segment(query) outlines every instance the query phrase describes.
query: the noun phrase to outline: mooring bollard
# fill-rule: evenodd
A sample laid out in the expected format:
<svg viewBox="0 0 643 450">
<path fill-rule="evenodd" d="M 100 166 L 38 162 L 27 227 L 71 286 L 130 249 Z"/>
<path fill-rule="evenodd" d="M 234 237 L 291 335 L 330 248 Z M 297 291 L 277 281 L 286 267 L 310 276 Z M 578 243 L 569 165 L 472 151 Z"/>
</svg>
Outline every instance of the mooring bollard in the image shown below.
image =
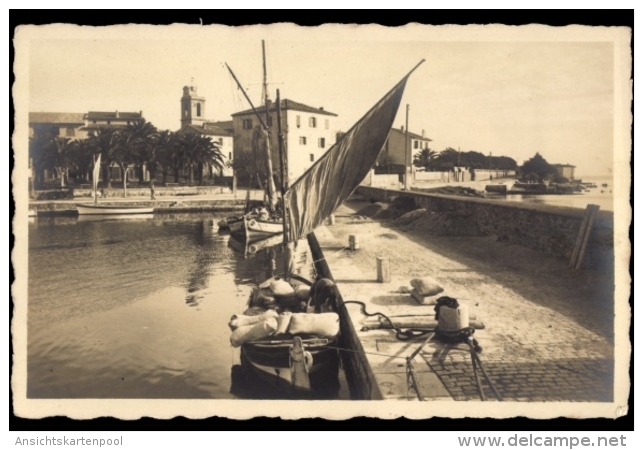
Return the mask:
<svg viewBox="0 0 643 450">
<path fill-rule="evenodd" d="M 381 283 L 387 283 L 391 282 L 390 275 L 389 259 L 384 257 L 377 257 L 377 281 Z"/>
<path fill-rule="evenodd" d="M 359 249 L 360 248 L 359 244 L 359 240 L 357 235 L 349 235 L 349 247 L 351 251 L 354 251 Z"/>
</svg>

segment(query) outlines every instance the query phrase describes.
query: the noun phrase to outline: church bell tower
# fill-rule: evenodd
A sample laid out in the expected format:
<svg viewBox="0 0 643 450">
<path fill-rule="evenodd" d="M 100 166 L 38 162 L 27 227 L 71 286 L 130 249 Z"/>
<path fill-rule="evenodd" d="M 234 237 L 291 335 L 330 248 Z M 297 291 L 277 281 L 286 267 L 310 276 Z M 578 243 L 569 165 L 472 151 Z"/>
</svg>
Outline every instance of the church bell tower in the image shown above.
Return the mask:
<svg viewBox="0 0 643 450">
<path fill-rule="evenodd" d="M 205 98 L 198 96 L 196 86 L 183 86 L 183 95 L 181 99 L 181 127 L 187 125 L 202 126 L 205 122 Z"/>
</svg>

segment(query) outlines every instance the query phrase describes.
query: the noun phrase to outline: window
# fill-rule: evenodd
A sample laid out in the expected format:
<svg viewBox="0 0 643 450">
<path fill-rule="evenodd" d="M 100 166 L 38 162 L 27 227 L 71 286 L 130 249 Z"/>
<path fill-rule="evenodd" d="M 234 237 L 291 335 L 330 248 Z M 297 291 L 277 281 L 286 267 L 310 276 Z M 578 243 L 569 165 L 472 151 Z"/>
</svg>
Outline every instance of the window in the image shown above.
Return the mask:
<svg viewBox="0 0 643 450">
<path fill-rule="evenodd" d="M 308 156 L 310 156 L 310 161 L 313 162 L 314 162 L 315 158 L 313 153 L 312 153 Z"/>
<path fill-rule="evenodd" d="M 244 119 L 243 122 L 243 129 L 252 129 L 253 126 L 252 119 Z"/>
<path fill-rule="evenodd" d="M 316 128 L 317 124 L 316 118 L 314 117 L 310 117 L 309 120 L 309 126 L 313 128 Z"/>
<path fill-rule="evenodd" d="M 200 103 L 197 103 L 196 106 L 196 116 L 199 117 L 201 116 L 201 107 Z"/>
<path fill-rule="evenodd" d="M 318 146 L 321 148 L 325 148 L 325 138 L 322 137 L 318 139 Z"/>
<path fill-rule="evenodd" d="M 221 136 L 218 140 L 218 142 L 221 146 L 223 143 L 223 139 Z"/>
<path fill-rule="evenodd" d="M 229 154 L 228 159 L 231 160 L 232 160 L 232 152 L 229 152 Z"/>
<path fill-rule="evenodd" d="M 327 129 L 328 131 L 329 127 L 329 120 L 327 119 L 325 119 L 325 129 Z"/>
<path fill-rule="evenodd" d="M 300 127 L 301 123 L 301 118 L 298 114 L 296 117 L 296 126 L 299 127 Z"/>
<path fill-rule="evenodd" d="M 299 139 L 299 144 L 302 145 L 306 145 L 306 137 L 302 136 Z"/>
<path fill-rule="evenodd" d="M 418 147 L 419 145 L 419 141 L 417 140 L 412 141 L 414 142 L 414 149 L 418 149 L 420 147 Z"/>
<path fill-rule="evenodd" d="M 71 137 L 75 136 L 75 129 L 72 127 L 67 127 L 66 130 L 66 135 L 67 137 Z"/>
</svg>

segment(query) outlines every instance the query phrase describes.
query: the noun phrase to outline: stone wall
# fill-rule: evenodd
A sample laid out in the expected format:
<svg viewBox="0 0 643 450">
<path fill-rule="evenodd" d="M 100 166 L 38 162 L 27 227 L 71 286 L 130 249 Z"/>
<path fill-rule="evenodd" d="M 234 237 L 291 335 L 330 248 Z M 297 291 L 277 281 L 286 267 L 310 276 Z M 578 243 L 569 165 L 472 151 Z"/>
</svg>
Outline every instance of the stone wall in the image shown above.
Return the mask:
<svg viewBox="0 0 643 450">
<path fill-rule="evenodd" d="M 384 201 L 393 197 L 404 198 L 405 207 L 409 209 L 425 208 L 435 212 L 456 213 L 461 216 L 469 217 L 483 234 L 496 236 L 498 241 L 522 245 L 567 259 L 571 257 L 585 212 L 583 209 L 528 204 L 510 203 L 499 200 L 468 198 L 463 198 L 434 194 L 386 190 L 364 186 L 360 186 L 356 192 L 368 199 L 376 201 Z M 600 210 L 591 231 L 583 266 L 609 270 L 613 270 L 613 229 L 614 225 L 613 212 Z"/>
<path fill-rule="evenodd" d="M 210 195 L 218 194 L 229 193 L 232 191 L 228 187 L 214 186 L 196 186 L 192 187 L 184 186 L 178 186 L 170 187 L 155 185 L 155 197 L 171 196 Z M 137 186 L 127 187 L 127 197 L 150 197 L 150 189 L 148 186 L 142 187 Z M 124 198 L 124 191 L 122 187 L 118 188 L 99 188 L 99 192 L 103 193 L 105 198 Z M 83 189 L 77 188 L 73 190 L 73 198 L 81 198 L 85 197 L 92 198 L 92 189 Z"/>
</svg>

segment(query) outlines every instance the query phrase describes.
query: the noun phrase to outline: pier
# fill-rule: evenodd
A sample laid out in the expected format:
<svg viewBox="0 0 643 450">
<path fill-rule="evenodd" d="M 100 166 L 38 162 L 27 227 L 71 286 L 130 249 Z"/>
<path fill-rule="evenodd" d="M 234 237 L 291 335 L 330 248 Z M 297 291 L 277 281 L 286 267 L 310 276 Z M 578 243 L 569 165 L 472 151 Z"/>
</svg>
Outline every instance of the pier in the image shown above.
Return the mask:
<svg viewBox="0 0 643 450">
<path fill-rule="evenodd" d="M 432 236 L 421 231 L 403 232 L 385 221 L 355 220 L 355 213 L 368 204 L 348 202 L 337 211 L 335 224 L 319 228 L 315 233 L 320 249 L 313 248 L 313 256 L 322 260 L 322 271 L 333 277 L 344 301 L 356 300 L 365 303 L 367 313 L 381 312 L 391 318 L 434 315 L 434 305 L 421 305 L 410 297 L 410 279 L 429 275 L 445 289 L 434 298 L 444 295 L 459 299 L 484 327 L 474 334 L 483 349 L 480 358 L 489 377 L 505 401 L 611 401 L 614 397 L 614 309 L 613 272 L 588 269 L 580 271 L 569 268 L 566 259 L 506 242 L 498 242 L 494 236 L 458 237 Z M 400 342 L 392 329 L 376 329 L 378 321 L 363 314 L 360 305 L 348 304 L 343 307 L 345 323 L 342 331 L 347 350 L 343 352 L 344 365 L 353 396 L 361 399 L 408 400 L 417 398 L 416 392 L 409 387 L 405 361 L 424 341 L 425 337 Z M 416 357 L 414 366 L 421 395 L 427 400 L 479 400 L 468 346 L 464 344 L 453 345 L 433 339 Z M 391 282 L 377 282 L 377 257 L 389 258 Z M 360 249 L 353 251 L 348 248 L 349 236 L 359 234 Z M 483 378 L 482 383 L 487 399 L 495 399 Z"/>
</svg>

